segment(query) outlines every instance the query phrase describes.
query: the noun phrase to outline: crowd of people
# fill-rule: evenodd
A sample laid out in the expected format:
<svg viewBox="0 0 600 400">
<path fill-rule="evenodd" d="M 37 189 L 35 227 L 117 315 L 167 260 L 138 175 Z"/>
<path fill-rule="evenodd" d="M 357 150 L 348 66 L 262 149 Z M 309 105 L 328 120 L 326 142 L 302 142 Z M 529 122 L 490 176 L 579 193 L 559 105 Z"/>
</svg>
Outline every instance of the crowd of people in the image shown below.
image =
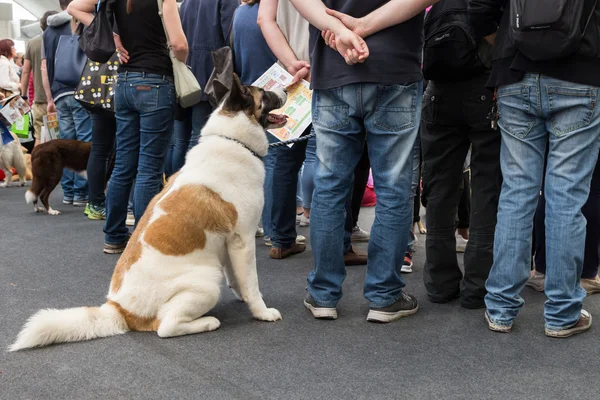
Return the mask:
<svg viewBox="0 0 600 400">
<path fill-rule="evenodd" d="M 47 12 L 41 20 L 43 35 L 28 42 L 22 74 L 17 66 L 18 57 L 10 40 L 0 41 L 0 87 L 7 93 L 17 93 L 32 100 L 37 140 L 45 113 L 58 112 L 61 137 L 93 142 L 86 179 L 65 170 L 62 182 L 63 203 L 84 207 L 89 219 L 104 219 L 105 253 L 123 252 L 130 235 L 128 225 L 134 225 L 167 179 L 184 165 L 187 151 L 201 140 L 201 129 L 215 107 L 205 95 L 197 105 L 184 109 L 177 105 L 169 49 L 190 67 L 201 86 L 205 87 L 213 69 L 212 52 L 227 45 L 233 49 L 235 70 L 244 85 L 250 85 L 277 61 L 297 80 L 308 80 L 313 90 L 312 123 L 303 134 L 308 140 L 271 150 L 264 160 L 266 172 L 262 227 L 258 229 L 274 260 L 284 259 L 306 251 L 306 238 L 296 233 L 296 225 L 309 226 L 315 268 L 310 272 L 304 304 L 315 318 L 336 319 L 347 265 L 367 265 L 363 296 L 371 303 L 367 320 L 386 323 L 418 312 L 418 299 L 406 292 L 402 273 L 413 272 L 414 230 L 421 204 L 426 205 L 426 258 L 423 275 L 429 301 L 443 304 L 460 298 L 460 306 L 472 309 L 486 308 L 485 318 L 491 331 L 509 332 L 524 302 L 520 294 L 525 285 L 546 293 L 545 335 L 563 338 L 589 329 L 592 317 L 581 305 L 586 294 L 600 293 L 599 260 L 600 226 L 600 117 L 598 107 L 600 80 L 600 6 L 593 0 L 584 1 L 575 25 L 577 40 L 559 54 L 550 36 L 538 36 L 534 47 L 514 25 L 510 11 L 518 2 L 499 0 L 247 0 L 184 0 L 179 8 L 176 0 L 163 0 L 163 13 L 167 40 L 155 0 L 114 0 L 114 36 L 120 63 L 112 111 L 84 108 L 74 97 L 75 87 L 56 80 L 54 66 L 60 37 L 74 33 L 78 23 L 91 24 L 97 0 L 60 0 L 61 13 Z M 371 233 L 361 229 L 357 222 L 370 173 L 377 202 Z M 464 274 L 458 266 L 457 247 L 464 251 Z M 357 241 L 369 242 L 367 254 L 351 245 Z M 115 161 L 105 194 L 105 180 L 111 169 L 111 153 Z M 526 23 L 527 10 L 520 10 Z M 33 85 L 34 95 L 26 96 Z"/>
</svg>

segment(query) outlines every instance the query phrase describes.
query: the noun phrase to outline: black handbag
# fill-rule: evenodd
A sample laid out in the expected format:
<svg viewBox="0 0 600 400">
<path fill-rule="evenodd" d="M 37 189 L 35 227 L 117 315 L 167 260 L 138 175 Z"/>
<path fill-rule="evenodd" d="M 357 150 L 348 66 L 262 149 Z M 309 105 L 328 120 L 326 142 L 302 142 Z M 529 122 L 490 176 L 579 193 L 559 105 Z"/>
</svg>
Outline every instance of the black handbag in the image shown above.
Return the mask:
<svg viewBox="0 0 600 400">
<path fill-rule="evenodd" d="M 102 110 L 114 112 L 114 92 L 118 76 L 119 59 L 116 51 L 109 60 L 105 64 L 94 61 L 88 59 L 74 94 L 75 99 L 85 108 L 90 111 Z"/>
<path fill-rule="evenodd" d="M 97 7 L 97 11 L 95 17 L 87 28 L 82 34 L 79 39 L 79 46 L 90 60 L 102 63 L 107 63 L 116 51 L 113 35 L 113 8 L 115 0 L 99 0 Z"/>
</svg>

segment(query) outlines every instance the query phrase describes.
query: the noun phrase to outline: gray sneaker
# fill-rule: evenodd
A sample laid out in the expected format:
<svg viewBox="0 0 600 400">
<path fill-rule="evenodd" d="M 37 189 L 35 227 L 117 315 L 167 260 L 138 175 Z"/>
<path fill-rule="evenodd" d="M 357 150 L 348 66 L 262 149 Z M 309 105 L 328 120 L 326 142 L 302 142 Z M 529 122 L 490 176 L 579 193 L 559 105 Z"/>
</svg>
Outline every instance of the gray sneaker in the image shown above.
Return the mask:
<svg viewBox="0 0 600 400">
<path fill-rule="evenodd" d="M 334 320 L 338 318 L 337 309 L 334 307 L 324 307 L 317 305 L 307 289 L 307 292 L 304 301 L 304 306 L 309 310 L 310 310 L 314 318 L 321 319 Z"/>
<path fill-rule="evenodd" d="M 545 335 L 549 337 L 558 338 L 566 338 L 578 334 L 582 333 L 590 329 L 592 322 L 592 317 L 590 313 L 582 309 L 578 323 L 573 326 L 569 328 L 557 330 L 545 329 Z"/>
<path fill-rule="evenodd" d="M 371 308 L 367 317 L 367 321 L 371 322 L 388 323 L 399 319 L 408 316 L 415 314 L 419 308 L 417 300 L 414 296 L 403 292 L 400 298 L 390 306 L 382 308 Z"/>
<path fill-rule="evenodd" d="M 352 230 L 351 241 L 354 242 L 368 242 L 370 239 L 370 233 L 364 230 L 357 226 L 355 226 Z"/>
<path fill-rule="evenodd" d="M 541 292 L 543 292 L 545 288 L 545 274 L 537 273 L 539 272 L 534 272 L 530 277 L 526 283 L 526 286 L 530 287 L 535 290 Z"/>
</svg>

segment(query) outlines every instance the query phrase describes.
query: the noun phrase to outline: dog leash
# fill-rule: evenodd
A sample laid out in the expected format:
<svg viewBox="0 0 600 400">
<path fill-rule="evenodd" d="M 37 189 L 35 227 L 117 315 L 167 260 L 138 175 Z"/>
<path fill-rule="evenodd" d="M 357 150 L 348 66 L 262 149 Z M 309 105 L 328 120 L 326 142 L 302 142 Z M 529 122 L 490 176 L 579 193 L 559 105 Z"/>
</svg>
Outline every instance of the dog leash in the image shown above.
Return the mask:
<svg viewBox="0 0 600 400">
<path fill-rule="evenodd" d="M 297 138 L 285 141 L 281 141 L 279 142 L 269 144 L 268 148 L 272 148 L 279 147 L 300 142 L 305 141 L 315 136 L 316 135 L 313 131 L 311 134 Z"/>
</svg>

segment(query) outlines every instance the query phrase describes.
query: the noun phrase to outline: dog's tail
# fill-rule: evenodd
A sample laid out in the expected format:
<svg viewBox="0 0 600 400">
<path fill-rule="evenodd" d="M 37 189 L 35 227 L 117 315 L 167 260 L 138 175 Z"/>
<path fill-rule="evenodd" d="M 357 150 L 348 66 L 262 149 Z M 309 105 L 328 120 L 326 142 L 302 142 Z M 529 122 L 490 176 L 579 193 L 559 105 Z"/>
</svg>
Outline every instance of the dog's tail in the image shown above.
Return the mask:
<svg viewBox="0 0 600 400">
<path fill-rule="evenodd" d="M 117 335 L 129 331 L 127 323 L 119 310 L 110 304 L 105 304 L 100 307 L 83 307 L 60 310 L 52 309 L 40 310 L 29 319 L 15 341 L 7 350 L 14 351 L 29 348 L 46 346 L 55 343 L 76 342 Z"/>
<path fill-rule="evenodd" d="M 31 204 L 32 202 L 36 202 L 38 198 L 38 195 L 33 193 L 32 189 L 30 189 L 26 191 L 25 195 L 25 199 L 27 204 Z"/>
</svg>

